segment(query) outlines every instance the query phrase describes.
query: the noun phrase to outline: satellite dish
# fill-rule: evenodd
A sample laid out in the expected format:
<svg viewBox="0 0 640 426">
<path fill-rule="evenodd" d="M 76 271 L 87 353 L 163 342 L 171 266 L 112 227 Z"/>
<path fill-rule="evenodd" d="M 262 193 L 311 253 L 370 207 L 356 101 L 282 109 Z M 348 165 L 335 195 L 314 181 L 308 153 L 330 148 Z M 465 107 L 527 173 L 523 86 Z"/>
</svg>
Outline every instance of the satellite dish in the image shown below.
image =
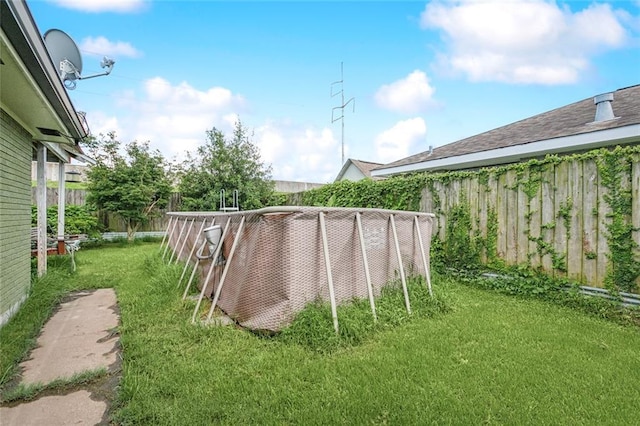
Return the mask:
<svg viewBox="0 0 640 426">
<path fill-rule="evenodd" d="M 99 65 L 107 71 L 98 74 L 82 77 L 82 58 L 79 49 L 71 37 L 61 30 L 55 29 L 50 29 L 44 35 L 44 41 L 50 56 L 54 64 L 58 67 L 59 75 L 67 89 L 72 90 L 76 88 L 76 80 L 92 78 L 110 74 L 115 62 L 111 59 L 105 56 Z"/>
</svg>

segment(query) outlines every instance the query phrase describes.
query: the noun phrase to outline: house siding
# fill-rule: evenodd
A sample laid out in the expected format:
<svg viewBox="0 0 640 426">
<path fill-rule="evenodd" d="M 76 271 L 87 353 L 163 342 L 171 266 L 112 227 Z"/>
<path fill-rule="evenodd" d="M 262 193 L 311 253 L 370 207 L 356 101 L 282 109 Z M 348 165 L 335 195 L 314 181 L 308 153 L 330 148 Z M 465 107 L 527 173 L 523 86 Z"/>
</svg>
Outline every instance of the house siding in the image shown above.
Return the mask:
<svg viewBox="0 0 640 426">
<path fill-rule="evenodd" d="M 355 165 L 351 164 L 347 169 L 343 175 L 341 179 L 342 180 L 358 181 L 363 179 L 366 177 Z"/>
<path fill-rule="evenodd" d="M 31 135 L 24 129 L 3 110 L 1 110 L 0 121 L 0 271 L 0 326 L 4 325 L 15 313 L 21 304 L 26 299 L 30 284 L 30 238 L 31 216 L 31 183 L 30 176 L 32 153 Z"/>
</svg>

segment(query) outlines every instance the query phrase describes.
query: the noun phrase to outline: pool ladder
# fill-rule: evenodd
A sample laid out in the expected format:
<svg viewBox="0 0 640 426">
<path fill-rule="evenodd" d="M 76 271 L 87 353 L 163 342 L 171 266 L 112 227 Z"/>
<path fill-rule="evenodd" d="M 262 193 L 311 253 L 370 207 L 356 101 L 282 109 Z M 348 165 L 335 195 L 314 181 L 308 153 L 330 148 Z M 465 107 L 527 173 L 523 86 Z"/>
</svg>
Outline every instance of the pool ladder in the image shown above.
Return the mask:
<svg viewBox="0 0 640 426">
<path fill-rule="evenodd" d="M 230 207 L 226 207 L 226 203 L 225 190 L 221 188 L 220 192 L 220 196 L 219 211 L 226 212 L 240 211 L 239 210 L 238 195 L 238 191 L 237 189 L 233 191 L 233 205 Z"/>
</svg>

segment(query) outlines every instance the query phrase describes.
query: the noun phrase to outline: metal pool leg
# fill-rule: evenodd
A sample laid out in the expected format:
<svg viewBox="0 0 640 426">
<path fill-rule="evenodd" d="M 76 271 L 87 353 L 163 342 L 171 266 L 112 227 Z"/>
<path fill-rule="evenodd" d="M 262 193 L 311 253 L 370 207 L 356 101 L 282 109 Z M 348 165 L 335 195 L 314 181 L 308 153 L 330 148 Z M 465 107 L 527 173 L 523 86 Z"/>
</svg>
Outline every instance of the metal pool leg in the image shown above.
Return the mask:
<svg viewBox="0 0 640 426">
<path fill-rule="evenodd" d="M 331 305 L 331 309 L 334 327 L 336 334 L 339 332 L 339 327 L 337 313 L 337 309 L 334 290 L 330 261 L 328 247 L 328 240 L 326 230 L 326 226 L 324 216 L 324 212 L 319 212 L 319 219 L 322 237 L 323 249 L 325 259 L 326 271 L 327 275 L 330 299 Z"/>
<path fill-rule="evenodd" d="M 193 245 L 184 267 L 181 275 L 178 281 L 177 286 L 178 288 L 187 271 L 189 264 L 193 256 L 195 250 L 199 243 L 200 237 L 206 223 L 206 218 L 204 218 L 201 225 L 199 230 L 196 235 L 197 235 L 196 239 Z M 195 267 L 197 267 L 199 260 L 197 258 Z M 215 218 L 213 220 L 215 223 Z"/>
<path fill-rule="evenodd" d="M 167 244 L 165 247 L 162 258 L 164 260 L 168 249 L 170 245 L 170 241 L 172 236 L 173 236 L 173 232 L 174 232 L 179 218 L 175 217 L 173 222 L 171 230 L 169 234 L 167 234 Z"/>
<path fill-rule="evenodd" d="M 197 314 L 200 308 L 201 303 L 205 293 L 207 285 L 211 277 L 212 272 L 215 266 L 216 261 L 221 251 L 223 244 L 219 243 L 217 247 L 214 254 L 213 254 L 210 267 L 204 282 L 195 308 L 193 314 L 192 319 L 192 323 L 195 323 Z M 221 243 L 224 239 L 230 227 L 231 217 L 229 217 L 227 221 L 226 225 L 221 237 Z M 206 238 L 204 243 L 206 244 Z"/>
<path fill-rule="evenodd" d="M 358 229 L 363 261 L 368 293 L 371 308 L 375 323 L 377 321 L 377 317 L 372 286 L 369 268 L 365 242 L 363 232 L 360 212 L 356 212 L 356 220 Z"/>
<path fill-rule="evenodd" d="M 182 300 L 185 300 L 189 291 L 191 285 L 198 268 L 201 259 L 197 258 L 193 269 L 184 291 L 183 293 Z M 199 250 L 200 251 L 204 250 L 206 243 L 207 245 L 206 239 L 201 245 L 201 246 Z"/>
<path fill-rule="evenodd" d="M 433 297 L 431 282 L 430 277 L 430 270 L 429 266 L 427 262 L 421 234 L 420 230 L 418 217 L 416 216 L 414 219 L 418 240 L 424 267 L 425 269 L 425 277 L 428 290 L 431 297 Z"/>
<path fill-rule="evenodd" d="M 177 263 L 182 255 L 185 246 L 189 236 L 192 228 L 195 221 L 195 216 L 191 221 L 191 222 L 188 229 L 187 230 L 180 249 L 176 258 L 175 262 Z"/>
<path fill-rule="evenodd" d="M 172 253 L 169 260 L 168 264 L 171 264 L 175 255 L 176 255 L 178 246 L 181 240 L 185 228 L 188 221 L 188 220 L 189 219 L 185 218 L 182 225 L 179 233 L 176 239 L 175 247 L 172 249 Z"/>
<path fill-rule="evenodd" d="M 170 216 L 169 221 L 165 230 L 161 243 L 160 247 L 160 251 L 162 251 L 166 240 L 169 233 L 169 229 L 170 229 L 173 222 L 174 218 L 173 216 Z"/>
<path fill-rule="evenodd" d="M 185 300 L 195 275 L 201 259 L 197 253 L 201 253 L 204 249 L 207 242 L 205 237 L 196 254 L 196 262 L 192 271 L 189 279 L 184 291 L 183 295 L 182 300 Z M 211 225 L 215 224 L 215 218 L 212 219 Z M 197 241 L 193 248 L 195 249 L 197 245 Z"/>
<path fill-rule="evenodd" d="M 240 224 L 232 245 L 229 255 L 227 259 L 221 276 L 215 294 L 212 304 L 207 316 L 207 320 L 211 319 L 217 303 L 219 299 L 223 285 L 230 267 L 233 256 L 237 247 L 238 243 L 242 236 L 242 231 L 244 226 L 245 220 L 245 216 L 242 217 Z"/>
<path fill-rule="evenodd" d="M 399 264 L 399 268 L 401 277 L 402 286 L 407 312 L 409 314 L 411 314 L 411 310 L 408 292 L 405 274 L 404 271 L 399 244 L 395 223 L 394 216 L 392 213 L 390 217 L 393 234 L 396 251 L 397 256 Z"/>
</svg>

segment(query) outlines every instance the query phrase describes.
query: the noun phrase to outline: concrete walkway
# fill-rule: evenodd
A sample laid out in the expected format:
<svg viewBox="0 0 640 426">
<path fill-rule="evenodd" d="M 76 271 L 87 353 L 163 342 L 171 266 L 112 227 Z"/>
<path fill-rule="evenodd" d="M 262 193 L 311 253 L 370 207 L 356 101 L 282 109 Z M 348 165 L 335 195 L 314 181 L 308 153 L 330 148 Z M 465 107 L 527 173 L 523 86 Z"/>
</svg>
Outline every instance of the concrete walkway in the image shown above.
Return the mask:
<svg viewBox="0 0 640 426">
<path fill-rule="evenodd" d="M 93 371 L 103 368 L 112 372 L 119 367 L 119 355 L 117 331 L 119 320 L 116 297 L 113 288 L 74 293 L 69 301 L 61 304 L 59 309 L 45 325 L 29 358 L 20 365 L 22 372 L 20 383 L 26 385 L 39 383 L 47 384 L 57 379 L 68 379 L 80 373 Z M 0 425 L 65 425 L 80 424 L 85 425 L 108 424 L 107 412 L 108 406 L 104 396 L 93 394 L 81 386 L 73 391 L 64 395 L 44 396 L 32 401 L 9 407 L 0 407 Z"/>
</svg>

